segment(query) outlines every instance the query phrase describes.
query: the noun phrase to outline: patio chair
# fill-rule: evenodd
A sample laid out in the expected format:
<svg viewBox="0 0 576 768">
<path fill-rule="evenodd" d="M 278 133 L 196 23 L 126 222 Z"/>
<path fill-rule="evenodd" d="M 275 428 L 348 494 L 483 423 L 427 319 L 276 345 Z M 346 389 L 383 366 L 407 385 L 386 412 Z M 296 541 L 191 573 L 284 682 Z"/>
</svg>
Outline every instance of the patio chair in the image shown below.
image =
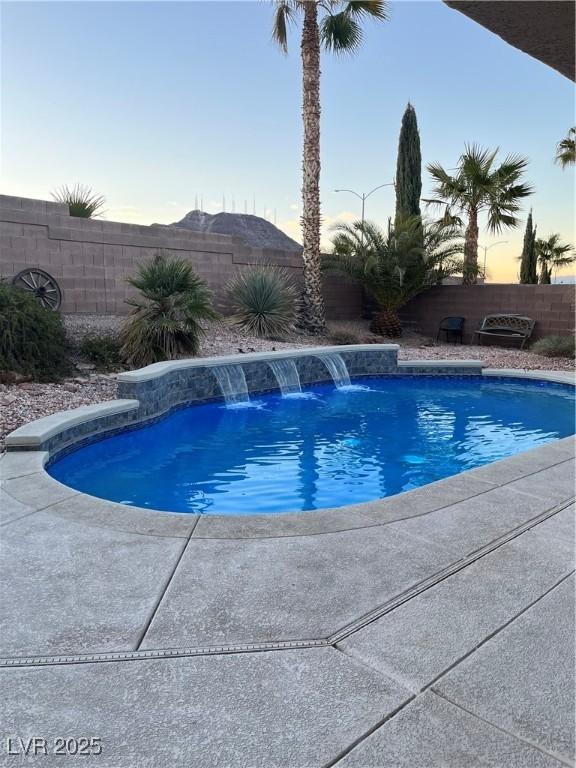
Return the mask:
<svg viewBox="0 0 576 768">
<path fill-rule="evenodd" d="M 457 339 L 461 345 L 463 342 L 463 330 L 465 322 L 465 317 L 451 316 L 442 319 L 439 325 L 436 338 L 437 342 L 439 339 L 442 332 L 446 335 L 446 341 L 449 342 L 452 338 L 455 344 Z"/>
</svg>

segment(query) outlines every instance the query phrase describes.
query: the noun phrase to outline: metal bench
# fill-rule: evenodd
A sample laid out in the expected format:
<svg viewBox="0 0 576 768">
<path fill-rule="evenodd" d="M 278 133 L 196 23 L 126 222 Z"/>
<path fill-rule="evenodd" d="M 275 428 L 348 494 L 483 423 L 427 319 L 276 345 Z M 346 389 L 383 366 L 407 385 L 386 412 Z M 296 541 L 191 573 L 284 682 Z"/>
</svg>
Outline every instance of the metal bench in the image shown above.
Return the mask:
<svg viewBox="0 0 576 768">
<path fill-rule="evenodd" d="M 519 340 L 521 350 L 532 333 L 535 323 L 533 319 L 524 316 L 509 314 L 496 314 L 484 317 L 479 329 L 475 331 L 481 346 L 483 337 L 495 337 L 506 338 L 512 340 Z"/>
</svg>

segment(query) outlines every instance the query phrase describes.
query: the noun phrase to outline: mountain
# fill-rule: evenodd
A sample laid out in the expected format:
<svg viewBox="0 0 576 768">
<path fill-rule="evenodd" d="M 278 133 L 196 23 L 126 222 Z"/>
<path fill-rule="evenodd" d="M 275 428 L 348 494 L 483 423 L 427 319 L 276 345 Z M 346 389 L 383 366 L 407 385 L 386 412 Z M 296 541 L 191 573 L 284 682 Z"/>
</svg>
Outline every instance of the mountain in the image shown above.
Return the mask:
<svg viewBox="0 0 576 768">
<path fill-rule="evenodd" d="M 269 248 L 297 252 L 301 252 L 302 246 L 268 221 L 260 217 L 254 215 L 230 213 L 223 212 L 212 215 L 199 210 L 192 210 L 183 219 L 168 226 L 184 228 L 199 232 L 204 232 L 237 236 L 241 238 L 246 245 L 256 248 Z"/>
</svg>

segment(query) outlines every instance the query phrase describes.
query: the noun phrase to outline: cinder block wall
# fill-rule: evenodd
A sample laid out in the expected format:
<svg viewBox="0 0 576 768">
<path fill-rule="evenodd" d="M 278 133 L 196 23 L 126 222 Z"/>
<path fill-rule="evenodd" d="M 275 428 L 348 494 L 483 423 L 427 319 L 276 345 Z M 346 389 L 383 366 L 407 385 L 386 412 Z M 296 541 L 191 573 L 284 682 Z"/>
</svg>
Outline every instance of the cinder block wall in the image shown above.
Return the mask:
<svg viewBox="0 0 576 768">
<path fill-rule="evenodd" d="M 551 335 L 573 336 L 575 324 L 575 301 L 576 285 L 529 285 L 507 284 L 486 284 L 476 286 L 446 285 L 435 287 L 416 297 L 404 307 L 401 313 L 403 320 L 412 322 L 426 335 L 435 336 L 441 319 L 447 316 L 462 316 L 466 318 L 464 341 L 471 344 L 476 338 L 473 333 L 485 315 L 503 313 L 526 315 L 536 320 L 533 339 Z"/>
<path fill-rule="evenodd" d="M 125 278 L 135 273 L 138 264 L 149 259 L 160 249 L 165 249 L 178 256 L 189 260 L 214 293 L 215 305 L 223 312 L 227 311 L 224 285 L 240 270 L 251 264 L 263 261 L 284 266 L 299 280 L 301 276 L 301 258 L 298 253 L 247 247 L 239 238 L 224 235 L 195 233 L 185 229 L 177 229 L 160 226 L 141 226 L 101 220 L 92 220 L 69 217 L 67 205 L 47 201 L 0 195 L 0 276 L 10 278 L 23 269 L 33 266 L 46 270 L 58 281 L 63 293 L 62 312 L 70 313 L 126 314 L 129 309 L 124 300 L 133 293 Z M 325 276 L 324 289 L 328 318 L 336 320 L 354 319 L 360 317 L 362 305 L 361 289 L 338 275 Z"/>
</svg>

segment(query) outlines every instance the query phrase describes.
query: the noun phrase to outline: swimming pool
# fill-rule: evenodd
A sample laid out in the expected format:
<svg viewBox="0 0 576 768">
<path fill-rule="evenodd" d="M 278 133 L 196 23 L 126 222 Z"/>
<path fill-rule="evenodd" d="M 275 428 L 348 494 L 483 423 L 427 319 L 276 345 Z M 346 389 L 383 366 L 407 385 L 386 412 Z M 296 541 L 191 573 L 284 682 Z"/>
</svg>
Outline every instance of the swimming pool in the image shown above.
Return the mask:
<svg viewBox="0 0 576 768">
<path fill-rule="evenodd" d="M 303 394 L 255 394 L 250 402 L 230 407 L 219 401 L 179 408 L 153 423 L 99 439 L 58 458 L 47 469 L 55 479 L 84 493 L 129 505 L 167 511 L 211 515 L 245 515 L 302 511 L 342 506 L 394 495 L 575 433 L 573 387 L 541 381 L 475 376 L 393 376 L 361 379 L 355 387 L 336 388 L 333 383 L 309 386 Z"/>
</svg>

